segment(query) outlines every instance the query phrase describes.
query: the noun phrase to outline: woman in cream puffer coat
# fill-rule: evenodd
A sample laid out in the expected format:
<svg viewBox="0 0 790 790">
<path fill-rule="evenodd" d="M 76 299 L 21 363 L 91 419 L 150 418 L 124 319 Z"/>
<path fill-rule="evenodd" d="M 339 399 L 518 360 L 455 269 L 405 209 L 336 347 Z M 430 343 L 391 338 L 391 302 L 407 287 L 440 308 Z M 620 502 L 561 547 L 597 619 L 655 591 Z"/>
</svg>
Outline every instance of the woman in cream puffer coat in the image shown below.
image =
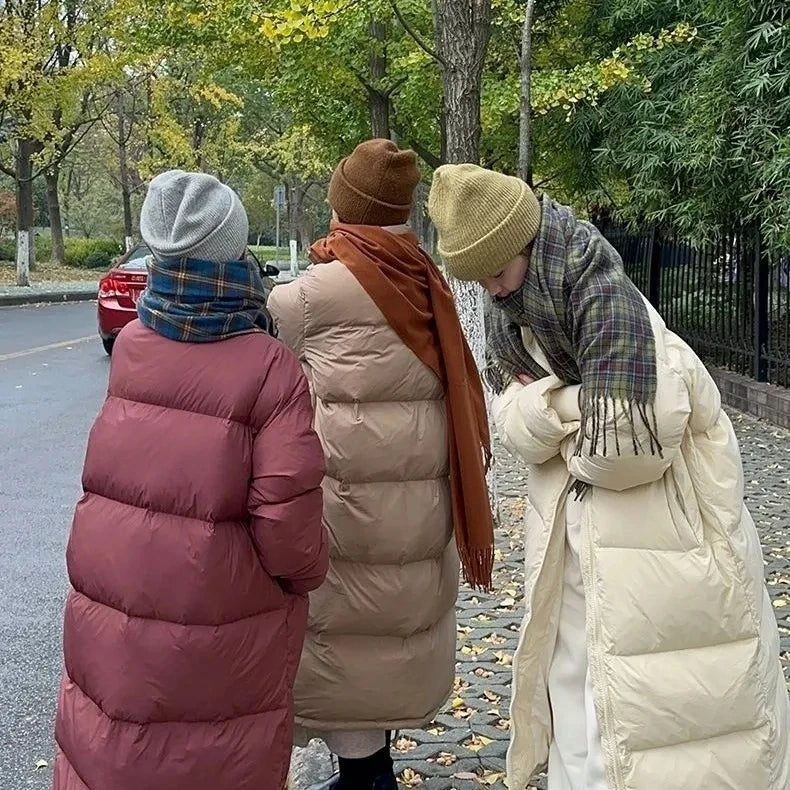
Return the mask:
<svg viewBox="0 0 790 790">
<path fill-rule="evenodd" d="M 560 617 L 559 601 L 565 558 L 567 508 L 580 517 L 580 568 L 586 604 L 586 642 L 605 781 L 594 790 L 651 790 L 660 788 L 714 790 L 787 790 L 790 786 L 790 718 L 775 617 L 764 583 L 764 567 L 759 538 L 743 501 L 743 473 L 737 441 L 712 378 L 689 347 L 669 330 L 651 308 L 659 365 L 657 414 L 665 456 L 574 457 L 580 415 L 577 403 L 578 385 L 566 388 L 554 375 L 525 387 L 515 382 L 494 402 L 495 418 L 501 440 L 529 464 L 529 507 L 526 519 L 526 613 L 514 665 L 511 747 L 507 758 L 511 788 L 524 788 L 533 772 L 547 761 L 553 734 L 548 681 Z M 574 478 L 593 486 L 580 503 L 567 493 Z"/>
<path fill-rule="evenodd" d="M 524 790 L 533 774 L 548 762 L 548 790 L 788 790 L 790 786 L 790 706 L 780 662 L 777 624 L 765 585 L 762 552 L 757 532 L 743 501 L 743 473 L 737 441 L 713 380 L 693 351 L 667 327 L 625 276 L 619 256 L 596 229 L 547 197 L 539 202 L 524 182 L 470 165 L 440 167 L 435 176 L 429 207 L 440 234 L 440 250 L 449 271 L 461 279 L 478 281 L 495 299 L 489 338 L 491 384 L 499 391 L 492 407 L 501 441 L 529 465 L 529 506 L 526 518 L 525 614 L 514 665 L 511 744 L 507 760 L 509 788 Z"/>
</svg>

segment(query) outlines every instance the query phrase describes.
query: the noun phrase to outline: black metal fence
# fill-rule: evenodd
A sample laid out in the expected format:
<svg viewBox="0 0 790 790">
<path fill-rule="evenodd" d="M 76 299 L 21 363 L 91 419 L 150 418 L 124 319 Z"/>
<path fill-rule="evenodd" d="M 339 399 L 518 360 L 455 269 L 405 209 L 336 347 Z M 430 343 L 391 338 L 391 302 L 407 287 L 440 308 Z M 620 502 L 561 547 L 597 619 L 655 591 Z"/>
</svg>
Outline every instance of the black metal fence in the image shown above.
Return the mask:
<svg viewBox="0 0 790 790">
<path fill-rule="evenodd" d="M 790 257 L 771 256 L 762 247 L 759 233 L 751 229 L 730 230 L 713 243 L 695 245 L 671 233 L 655 228 L 640 234 L 618 224 L 606 223 L 600 228 L 623 258 L 629 276 L 661 313 L 672 330 L 684 338 L 705 362 L 784 387 L 790 387 Z"/>
</svg>

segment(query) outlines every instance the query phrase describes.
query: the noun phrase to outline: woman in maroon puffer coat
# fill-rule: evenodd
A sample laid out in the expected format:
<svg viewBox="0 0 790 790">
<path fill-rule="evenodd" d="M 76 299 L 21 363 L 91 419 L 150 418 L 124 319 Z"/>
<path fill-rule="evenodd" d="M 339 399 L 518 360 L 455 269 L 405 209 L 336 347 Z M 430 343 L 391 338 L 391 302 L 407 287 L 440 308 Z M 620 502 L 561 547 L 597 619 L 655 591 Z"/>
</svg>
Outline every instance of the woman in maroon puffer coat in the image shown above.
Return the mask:
<svg viewBox="0 0 790 790">
<path fill-rule="evenodd" d="M 320 586 L 327 569 L 326 537 L 321 523 L 323 454 L 314 430 L 308 384 L 295 357 L 271 335 L 260 275 L 242 260 L 247 238 L 247 217 L 235 193 L 212 177 L 175 171 L 154 179 L 143 209 L 141 232 L 152 250 L 148 288 L 138 306 L 139 318 L 123 331 L 115 344 L 108 397 L 90 435 L 83 477 L 84 494 L 76 510 L 66 557 L 72 589 L 66 605 L 64 636 L 65 670 L 57 713 L 55 790 L 280 790 L 286 782 L 292 739 L 292 688 L 306 627 L 308 592 Z"/>
</svg>

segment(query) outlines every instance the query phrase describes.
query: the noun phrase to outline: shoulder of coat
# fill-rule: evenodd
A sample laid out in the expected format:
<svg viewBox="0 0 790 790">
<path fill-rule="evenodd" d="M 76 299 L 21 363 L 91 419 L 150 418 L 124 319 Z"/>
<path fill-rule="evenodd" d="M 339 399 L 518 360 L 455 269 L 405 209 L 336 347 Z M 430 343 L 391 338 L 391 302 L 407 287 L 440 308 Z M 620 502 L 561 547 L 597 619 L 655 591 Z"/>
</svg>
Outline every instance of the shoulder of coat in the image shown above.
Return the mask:
<svg viewBox="0 0 790 790">
<path fill-rule="evenodd" d="M 349 284 L 356 284 L 357 280 L 342 262 L 337 260 L 317 265 L 297 280 L 303 291 L 311 300 L 318 299 L 341 299 L 348 298 Z"/>
</svg>

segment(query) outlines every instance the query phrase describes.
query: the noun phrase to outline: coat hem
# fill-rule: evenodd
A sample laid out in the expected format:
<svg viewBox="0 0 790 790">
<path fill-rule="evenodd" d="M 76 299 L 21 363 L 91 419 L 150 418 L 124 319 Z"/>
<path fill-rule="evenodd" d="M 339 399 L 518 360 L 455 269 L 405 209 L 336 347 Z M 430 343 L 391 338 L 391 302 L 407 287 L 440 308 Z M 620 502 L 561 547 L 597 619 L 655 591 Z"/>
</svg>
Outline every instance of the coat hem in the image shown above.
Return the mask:
<svg viewBox="0 0 790 790">
<path fill-rule="evenodd" d="M 328 721 L 312 719 L 296 716 L 294 720 L 296 727 L 309 731 L 314 731 L 318 733 L 326 733 L 336 731 L 346 732 L 351 731 L 390 730 L 394 731 L 401 730 L 417 730 L 422 729 L 433 721 L 441 709 L 441 705 L 426 717 L 415 719 L 362 721 Z M 451 690 L 448 690 L 447 698 L 449 698 Z"/>
</svg>

